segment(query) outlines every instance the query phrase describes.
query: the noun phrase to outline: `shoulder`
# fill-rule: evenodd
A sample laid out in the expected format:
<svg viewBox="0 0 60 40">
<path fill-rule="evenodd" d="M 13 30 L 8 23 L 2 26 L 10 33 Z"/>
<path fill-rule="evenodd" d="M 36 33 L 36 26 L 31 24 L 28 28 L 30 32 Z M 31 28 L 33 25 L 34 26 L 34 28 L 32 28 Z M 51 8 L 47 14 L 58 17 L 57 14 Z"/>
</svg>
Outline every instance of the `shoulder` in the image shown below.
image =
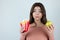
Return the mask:
<svg viewBox="0 0 60 40">
<path fill-rule="evenodd" d="M 28 26 L 30 27 L 34 27 L 35 25 L 35 23 L 33 23 Z"/>
<path fill-rule="evenodd" d="M 41 27 L 43 31 L 46 31 L 47 30 L 47 26 L 45 25 L 42 27 Z"/>
<path fill-rule="evenodd" d="M 29 25 L 29 29 L 27 30 L 31 30 L 35 27 L 35 23 L 33 23 Z"/>
</svg>

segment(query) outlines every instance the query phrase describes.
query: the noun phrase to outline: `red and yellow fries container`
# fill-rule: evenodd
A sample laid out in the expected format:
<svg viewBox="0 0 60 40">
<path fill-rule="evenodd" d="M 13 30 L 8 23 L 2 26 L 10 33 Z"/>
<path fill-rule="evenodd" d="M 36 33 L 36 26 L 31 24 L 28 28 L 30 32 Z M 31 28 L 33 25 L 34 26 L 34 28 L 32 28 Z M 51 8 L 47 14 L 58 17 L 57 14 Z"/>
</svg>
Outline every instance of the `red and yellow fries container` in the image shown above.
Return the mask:
<svg viewBox="0 0 60 40">
<path fill-rule="evenodd" d="M 24 32 L 28 31 L 29 25 L 30 24 L 28 20 L 23 20 L 20 24 L 21 27 L 24 27 Z"/>
</svg>

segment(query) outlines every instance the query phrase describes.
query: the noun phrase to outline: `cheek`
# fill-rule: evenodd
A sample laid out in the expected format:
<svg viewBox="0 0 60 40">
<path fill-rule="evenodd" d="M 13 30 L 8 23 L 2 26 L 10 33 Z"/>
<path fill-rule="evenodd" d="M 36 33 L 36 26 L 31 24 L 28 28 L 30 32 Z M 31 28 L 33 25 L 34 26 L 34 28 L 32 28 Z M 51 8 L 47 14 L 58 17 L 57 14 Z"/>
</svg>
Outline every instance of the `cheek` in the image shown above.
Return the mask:
<svg viewBox="0 0 60 40">
<path fill-rule="evenodd" d="M 33 14 L 33 18 L 35 18 L 36 14 L 34 12 Z"/>
<path fill-rule="evenodd" d="M 40 12 L 39 17 L 42 18 L 42 13 L 41 14 Z"/>
</svg>

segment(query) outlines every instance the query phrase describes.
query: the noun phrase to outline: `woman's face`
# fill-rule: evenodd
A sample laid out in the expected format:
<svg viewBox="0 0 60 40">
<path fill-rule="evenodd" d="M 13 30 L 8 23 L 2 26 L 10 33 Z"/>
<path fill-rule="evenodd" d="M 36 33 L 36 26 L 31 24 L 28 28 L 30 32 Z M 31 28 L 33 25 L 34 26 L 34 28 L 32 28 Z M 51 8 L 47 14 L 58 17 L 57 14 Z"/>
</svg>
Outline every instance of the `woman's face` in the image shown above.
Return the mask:
<svg viewBox="0 0 60 40">
<path fill-rule="evenodd" d="M 40 20 L 42 17 L 41 8 L 37 6 L 34 8 L 33 15 L 34 20 Z"/>
</svg>

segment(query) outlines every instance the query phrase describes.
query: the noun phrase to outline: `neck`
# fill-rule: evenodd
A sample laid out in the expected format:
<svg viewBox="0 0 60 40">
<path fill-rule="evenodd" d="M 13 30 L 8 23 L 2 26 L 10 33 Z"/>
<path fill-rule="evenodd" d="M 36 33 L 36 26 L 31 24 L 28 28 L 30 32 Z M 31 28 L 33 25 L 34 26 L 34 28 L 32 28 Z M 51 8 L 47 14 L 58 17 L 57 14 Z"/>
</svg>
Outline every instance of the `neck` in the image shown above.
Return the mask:
<svg viewBox="0 0 60 40">
<path fill-rule="evenodd" d="M 41 21 L 39 20 L 35 20 L 36 25 L 37 27 L 41 27 L 43 25 Z"/>
</svg>

